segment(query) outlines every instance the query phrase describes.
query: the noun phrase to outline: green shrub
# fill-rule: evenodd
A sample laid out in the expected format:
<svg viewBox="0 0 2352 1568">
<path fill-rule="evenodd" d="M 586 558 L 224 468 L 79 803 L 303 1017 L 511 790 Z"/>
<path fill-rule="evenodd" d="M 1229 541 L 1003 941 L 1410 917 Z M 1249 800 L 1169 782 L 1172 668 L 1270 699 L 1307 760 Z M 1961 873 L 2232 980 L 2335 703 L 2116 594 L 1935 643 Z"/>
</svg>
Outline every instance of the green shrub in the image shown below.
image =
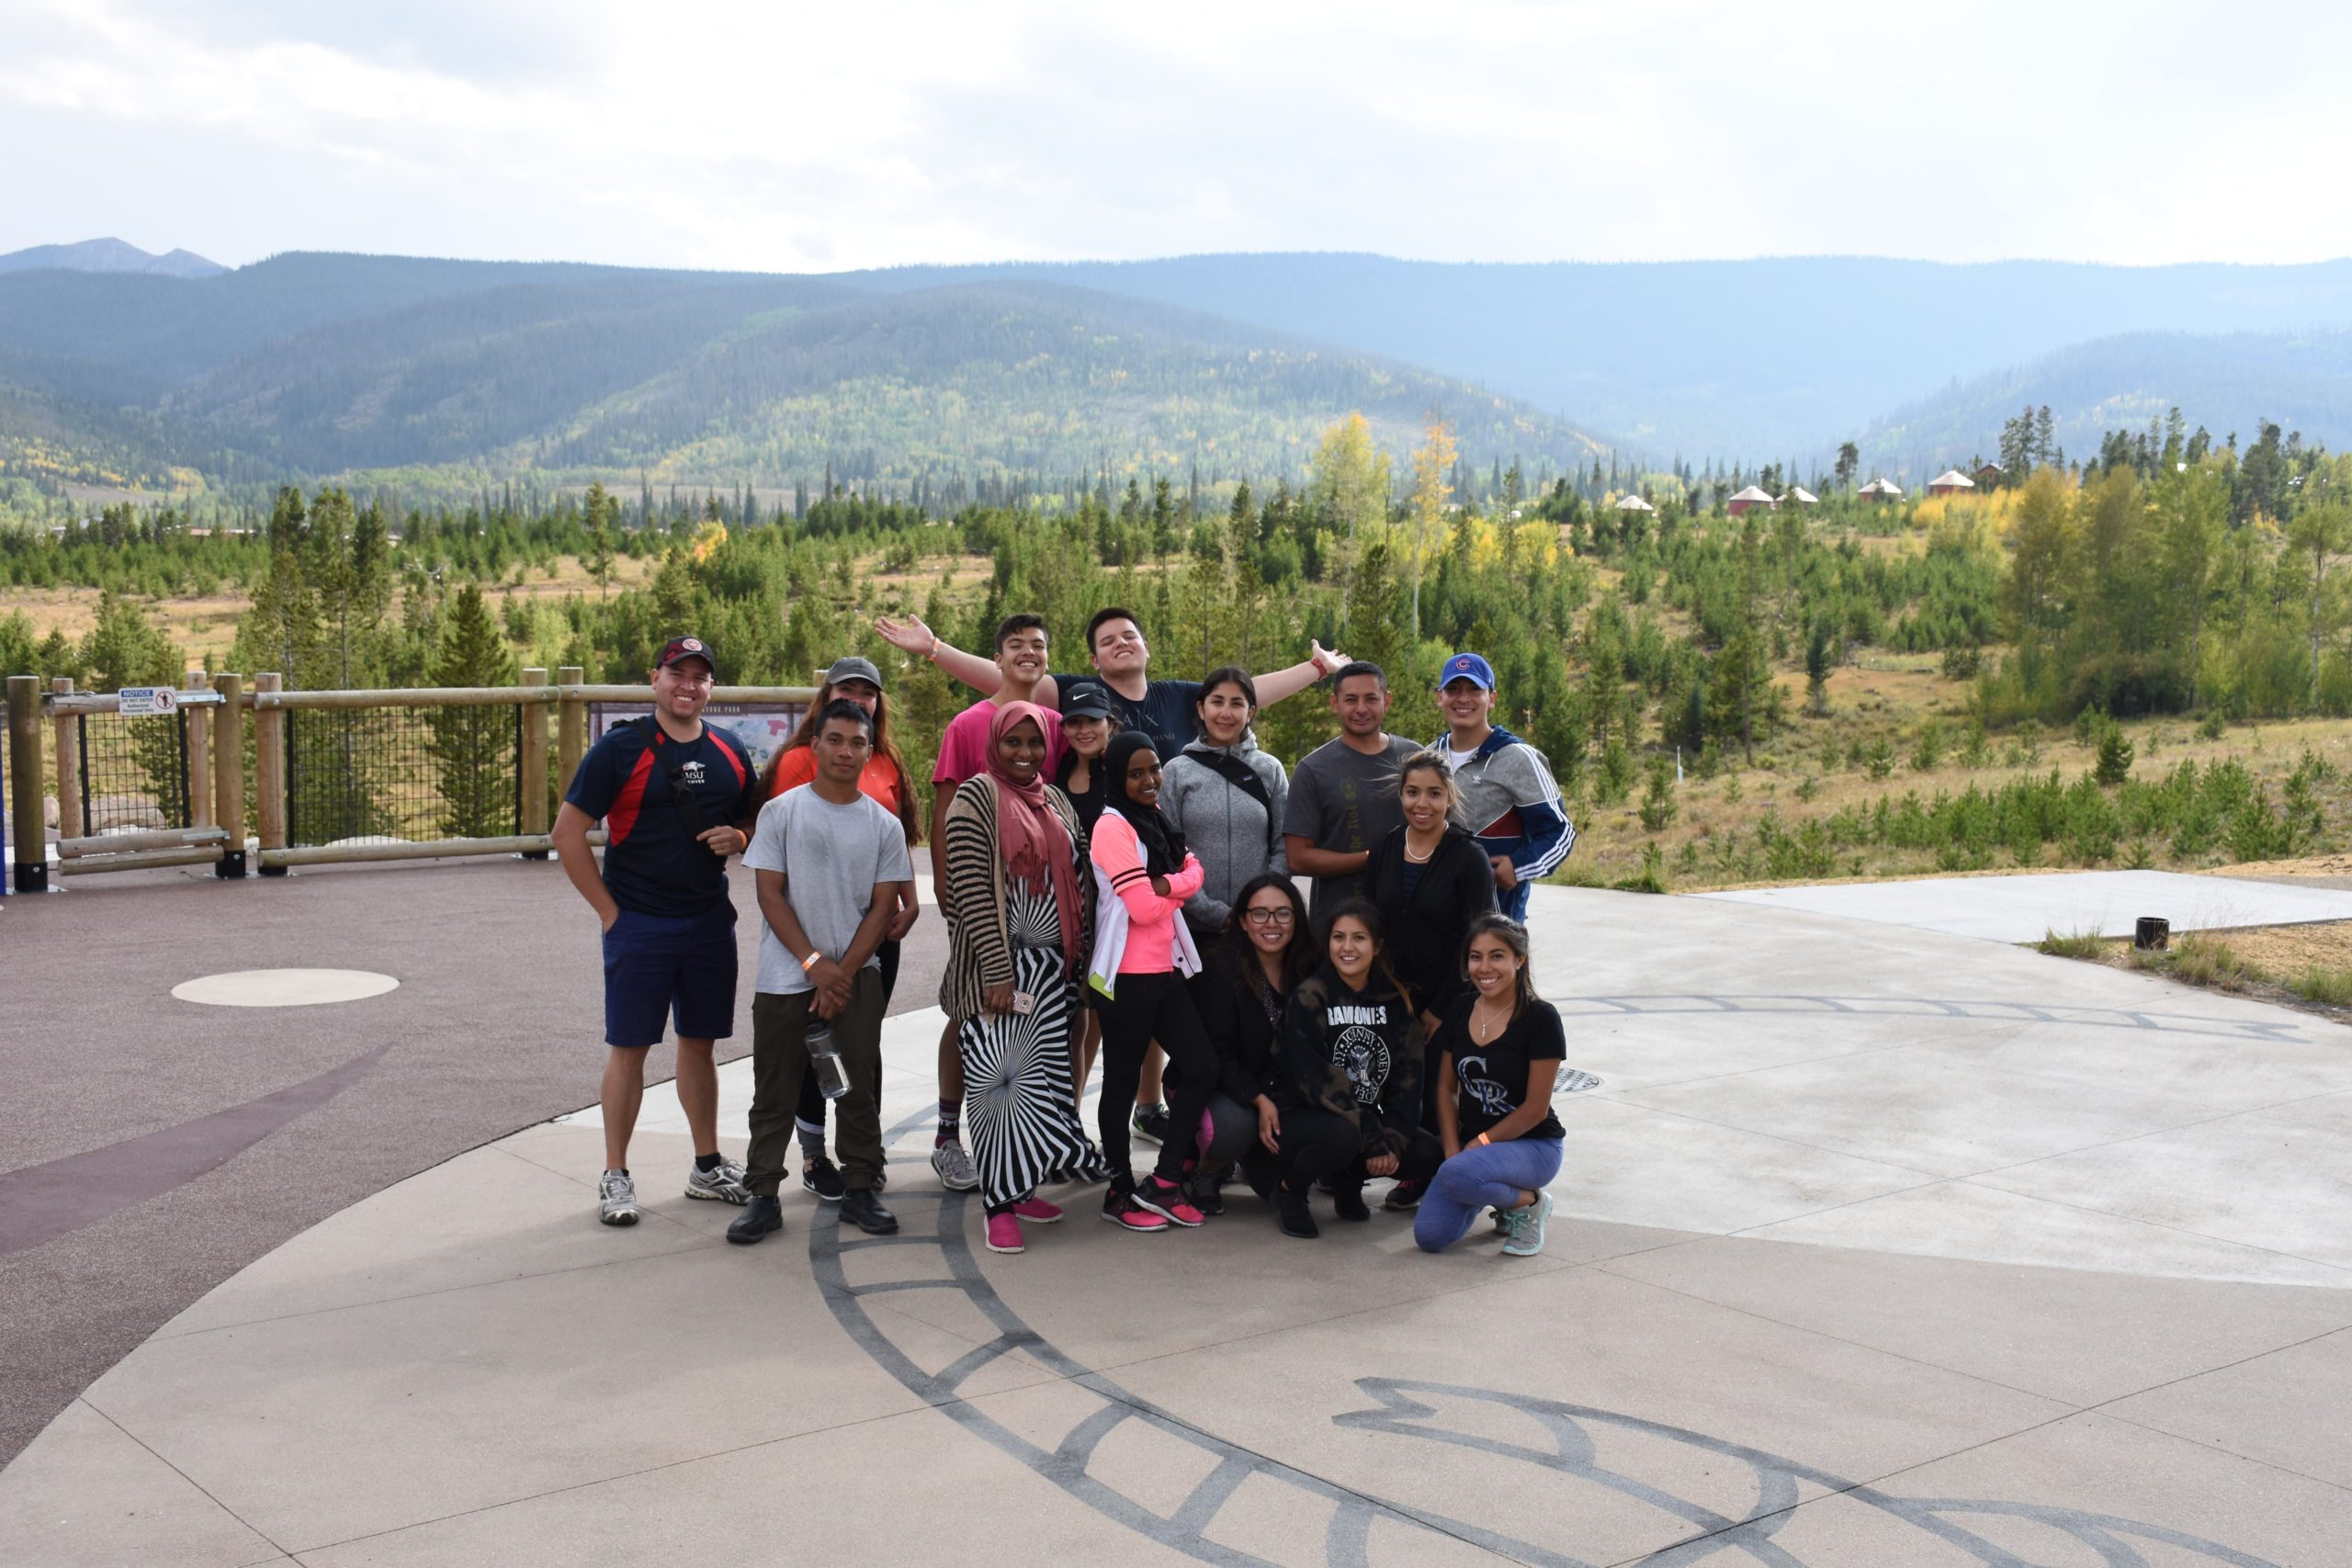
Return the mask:
<svg viewBox="0 0 2352 1568">
<path fill-rule="evenodd" d="M 2329 967 L 2315 965 L 2307 968 L 2290 983 L 2292 990 L 2305 999 L 2334 1007 L 2352 1007 L 2352 966 Z"/>
<path fill-rule="evenodd" d="M 1910 766 L 1917 772 L 1931 772 L 1941 763 L 1944 749 L 1944 738 L 1941 721 L 1930 718 L 1922 727 L 1910 759 Z"/>
<path fill-rule="evenodd" d="M 1673 764 L 1665 755 L 1653 756 L 1648 766 L 1646 785 L 1640 807 L 1640 819 L 1645 831 L 1653 834 L 1663 832 L 1674 823 L 1679 811 Z"/>
<path fill-rule="evenodd" d="M 2220 708 L 2209 708 L 2197 727 L 2197 733 L 2199 738 L 2210 741 L 2222 739 L 2226 731 L 2226 721 Z"/>
<path fill-rule="evenodd" d="M 2109 726 L 2098 738 L 2095 775 L 2100 784 L 2111 786 L 2121 784 L 2128 775 L 2133 761 L 2133 749 L 2118 726 Z"/>
<path fill-rule="evenodd" d="M 2172 949 L 2166 973 L 2190 985 L 2235 992 L 2244 990 L 2250 982 L 2266 977 L 2221 939 L 2200 932 L 2186 936 Z"/>
<path fill-rule="evenodd" d="M 2036 951 L 2050 955 L 2095 962 L 2102 959 L 2105 950 L 2105 941 L 2098 932 L 2080 932 L 2063 934 L 2052 930 L 2047 931 L 2044 938 L 2033 944 Z"/>
<path fill-rule="evenodd" d="M 1871 743 L 1863 758 L 1863 767 L 1869 777 L 1874 780 L 1883 780 L 1890 776 L 1895 762 L 1891 744 L 1885 736 L 1881 735 Z"/>
</svg>

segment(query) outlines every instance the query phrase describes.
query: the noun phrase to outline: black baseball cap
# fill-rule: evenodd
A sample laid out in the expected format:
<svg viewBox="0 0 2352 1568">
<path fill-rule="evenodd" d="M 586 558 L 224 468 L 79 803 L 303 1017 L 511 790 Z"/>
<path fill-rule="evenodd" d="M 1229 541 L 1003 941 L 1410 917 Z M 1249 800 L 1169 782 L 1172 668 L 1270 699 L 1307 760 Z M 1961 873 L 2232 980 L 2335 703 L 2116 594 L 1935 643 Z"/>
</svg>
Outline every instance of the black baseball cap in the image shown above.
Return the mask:
<svg viewBox="0 0 2352 1568">
<path fill-rule="evenodd" d="M 707 645 L 699 637 L 689 635 L 674 637 L 664 645 L 656 660 L 655 669 L 666 668 L 685 659 L 699 659 L 710 669 L 714 681 L 718 674 L 715 658 Z"/>
<path fill-rule="evenodd" d="M 1059 712 L 1062 718 L 1110 718 L 1114 713 L 1108 694 L 1102 686 L 1091 682 L 1075 683 L 1060 694 Z"/>
</svg>

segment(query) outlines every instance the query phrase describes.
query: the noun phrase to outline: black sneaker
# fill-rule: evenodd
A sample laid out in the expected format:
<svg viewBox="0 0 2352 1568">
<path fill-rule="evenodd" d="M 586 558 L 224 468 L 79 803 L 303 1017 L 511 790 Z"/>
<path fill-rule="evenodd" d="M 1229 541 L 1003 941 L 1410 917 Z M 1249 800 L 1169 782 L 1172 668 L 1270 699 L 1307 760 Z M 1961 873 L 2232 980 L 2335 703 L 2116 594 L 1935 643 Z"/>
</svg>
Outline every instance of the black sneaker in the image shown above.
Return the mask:
<svg viewBox="0 0 2352 1568">
<path fill-rule="evenodd" d="M 1225 1213 L 1225 1204 L 1221 1192 L 1222 1181 L 1216 1174 L 1203 1178 L 1195 1178 L 1190 1188 L 1191 1200 L 1194 1207 L 1205 1217 L 1219 1217 Z"/>
<path fill-rule="evenodd" d="M 1399 1181 L 1393 1186 L 1384 1201 L 1383 1209 L 1389 1212 L 1409 1212 L 1418 1208 L 1425 1190 L 1421 1183 Z"/>
<path fill-rule="evenodd" d="M 1338 1218 L 1353 1222 L 1366 1222 L 1371 1218 L 1371 1213 L 1363 1199 L 1361 1184 L 1346 1184 L 1334 1186 L 1333 1194 L 1335 1213 Z"/>
<path fill-rule="evenodd" d="M 846 1193 L 842 1201 L 841 1216 L 868 1234 L 878 1235 L 893 1234 L 899 1230 L 899 1223 L 893 1213 L 879 1202 L 872 1191 L 863 1190 Z"/>
<path fill-rule="evenodd" d="M 742 1213 L 730 1224 L 725 1234 L 728 1242 L 740 1245 L 751 1245 L 759 1242 L 767 1235 L 783 1227 L 779 1200 L 774 1195 L 761 1196 L 756 1194 L 750 1197 Z"/>
<path fill-rule="evenodd" d="M 824 1201 L 838 1202 L 842 1200 L 845 1190 L 844 1179 L 839 1168 L 826 1156 L 819 1155 L 804 1165 L 801 1185 L 804 1189 Z"/>
<path fill-rule="evenodd" d="M 1275 1216 L 1280 1227 L 1285 1235 L 1304 1239 L 1312 1239 L 1319 1236 L 1319 1229 L 1308 1208 L 1306 1197 L 1277 1186 L 1272 1202 Z"/>
<path fill-rule="evenodd" d="M 1138 1105 L 1131 1115 L 1131 1125 L 1136 1134 L 1156 1145 L 1163 1145 L 1170 1132 L 1170 1117 L 1165 1106 L 1156 1104 L 1148 1106 Z"/>
</svg>

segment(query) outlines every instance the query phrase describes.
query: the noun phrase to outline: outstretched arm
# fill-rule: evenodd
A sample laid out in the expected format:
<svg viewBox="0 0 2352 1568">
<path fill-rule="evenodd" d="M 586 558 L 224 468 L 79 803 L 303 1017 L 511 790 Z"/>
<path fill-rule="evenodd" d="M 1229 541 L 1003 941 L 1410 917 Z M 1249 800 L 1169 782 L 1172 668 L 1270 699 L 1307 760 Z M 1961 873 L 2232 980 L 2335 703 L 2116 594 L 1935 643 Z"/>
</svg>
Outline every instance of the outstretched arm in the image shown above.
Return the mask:
<svg viewBox="0 0 2352 1568">
<path fill-rule="evenodd" d="M 932 660 L 949 675 L 986 695 L 995 693 L 1001 683 L 1001 673 L 992 660 L 952 647 L 937 637 L 921 618 L 910 615 L 901 619 L 876 615 L 874 625 L 876 633 L 899 649 Z"/>
<path fill-rule="evenodd" d="M 1310 659 L 1292 666 L 1258 675 L 1253 682 L 1261 706 L 1271 705 L 1298 693 L 1349 661 L 1345 655 L 1326 649 L 1317 641 L 1310 639 Z"/>
</svg>

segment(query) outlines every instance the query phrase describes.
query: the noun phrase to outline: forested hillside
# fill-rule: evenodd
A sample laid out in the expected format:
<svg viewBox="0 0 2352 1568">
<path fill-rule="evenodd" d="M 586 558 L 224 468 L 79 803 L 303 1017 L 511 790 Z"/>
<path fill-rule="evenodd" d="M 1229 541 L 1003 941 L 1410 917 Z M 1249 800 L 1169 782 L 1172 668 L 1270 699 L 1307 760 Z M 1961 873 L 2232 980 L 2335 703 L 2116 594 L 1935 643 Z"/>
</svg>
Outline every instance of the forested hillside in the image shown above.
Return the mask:
<svg viewBox="0 0 2352 1568">
<path fill-rule="evenodd" d="M 1008 473 L 1044 482 L 1196 469 L 1213 481 L 1298 473 L 1319 429 L 1358 409 L 1394 452 L 1432 408 L 1457 420 L 1473 451 L 1555 472 L 1587 466 L 1603 445 L 1568 423 L 1464 382 L 1360 352 L 1145 301 L 1018 280 L 881 292 L 834 280 L 292 255 L 205 281 L 42 271 L 0 276 L 0 502 L 8 480 L 186 493 L 192 475 L 261 502 L 282 478 L 359 475 L 413 494 L 472 494 L 484 479 L 517 476 L 789 490 L 839 478 L 975 492 Z"/>
<path fill-rule="evenodd" d="M 1294 254 L 1190 256 L 1129 263 L 1013 264 L 989 267 L 897 269 L 852 276 L 876 287 L 931 287 L 945 280 L 1025 276 L 1146 298 L 1341 343 L 1470 378 L 1615 436 L 1661 467 L 1676 454 L 1759 462 L 1822 454 L 1885 412 L 1949 385 L 2041 357 L 2083 340 L 2134 332 L 2218 333 L 2352 326 L 2352 261 L 2290 266 L 2190 265 L 2124 267 L 2019 261 L 1962 265 L 1871 257 L 1784 257 L 1721 262 L 1475 265 L 1407 261 L 1375 255 Z M 2233 388 L 2185 377 L 2161 395 L 2185 407 L 2240 407 Z M 2352 441 L 2349 423 L 2305 430 L 2339 445 Z"/>
<path fill-rule="evenodd" d="M 2107 431 L 2159 424 L 2178 408 L 2197 418 L 2233 420 L 2211 430 L 2214 442 L 2255 438 L 2256 419 L 2340 446 L 2352 428 L 2352 330 L 2315 330 L 2290 333 L 2235 333 L 2202 336 L 2183 333 L 2148 333 L 2098 339 L 1953 388 L 1887 415 L 1858 438 L 1865 462 L 1888 471 L 1933 472 L 1927 465 L 1963 462 L 1971 456 L 1997 457 L 1999 428 L 2024 406 L 2053 410 L 2052 429 L 2057 446 L 2078 459 L 2091 457 Z"/>
</svg>

